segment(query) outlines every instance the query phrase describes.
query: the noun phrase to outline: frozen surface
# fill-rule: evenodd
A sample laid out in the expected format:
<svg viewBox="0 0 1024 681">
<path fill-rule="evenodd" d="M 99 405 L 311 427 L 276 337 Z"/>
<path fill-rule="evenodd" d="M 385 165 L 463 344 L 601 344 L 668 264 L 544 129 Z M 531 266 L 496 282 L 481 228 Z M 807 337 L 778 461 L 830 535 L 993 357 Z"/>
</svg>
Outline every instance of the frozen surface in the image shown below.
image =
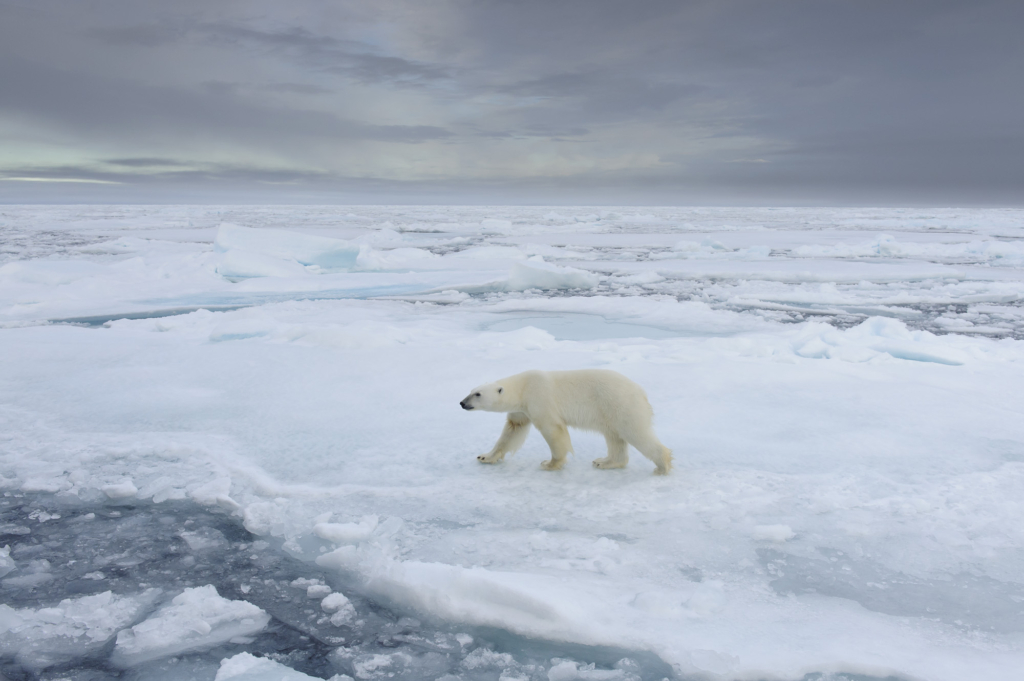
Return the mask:
<svg viewBox="0 0 1024 681">
<path fill-rule="evenodd" d="M 160 609 L 185 590 L 213 585 L 222 599 L 252 604 L 272 617 L 267 629 L 201 650 L 142 663 L 149 678 L 214 677 L 222 659 L 248 652 L 317 678 L 630 678 L 814 679 L 825 673 L 944 680 L 1017 678 L 1024 665 L 1024 396 L 1024 212 L 1015 210 L 657 209 L 398 207 L 3 207 L 0 221 L 0 485 L 17 503 L 0 526 L 0 587 L 10 609 L 28 613 L 102 593 L 130 599 L 158 587 Z M 595 471 L 589 461 L 604 455 L 602 437 L 573 432 L 576 456 L 557 474 L 538 469 L 547 447 L 536 433 L 500 467 L 476 463 L 501 431 L 501 415 L 464 413 L 457 403 L 473 385 L 524 369 L 614 368 L 646 387 L 660 438 L 675 451 L 676 471 L 660 480 L 638 454 L 624 471 Z M 91 550 L 111 509 L 127 508 L 107 556 Z M 113 644 L 79 655 L 108 665 Z M 34 668 L 6 652 L 7 676 Z M 392 624 L 391 637 L 411 637 L 394 649 L 375 643 Z M 32 507 L 27 500 L 45 497 L 57 505 Z"/>
</svg>

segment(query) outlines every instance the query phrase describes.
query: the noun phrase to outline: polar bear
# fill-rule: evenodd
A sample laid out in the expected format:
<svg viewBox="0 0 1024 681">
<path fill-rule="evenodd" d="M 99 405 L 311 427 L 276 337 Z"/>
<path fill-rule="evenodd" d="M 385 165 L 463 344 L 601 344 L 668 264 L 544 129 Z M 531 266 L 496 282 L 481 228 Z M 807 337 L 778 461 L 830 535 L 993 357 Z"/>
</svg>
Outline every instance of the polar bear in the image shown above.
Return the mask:
<svg viewBox="0 0 1024 681">
<path fill-rule="evenodd" d="M 542 463 L 544 470 L 561 470 L 568 452 L 573 451 L 567 427 L 600 432 L 606 437 L 608 456 L 593 461 L 595 467 L 604 469 L 625 467 L 628 461 L 627 444 L 632 445 L 656 465 L 655 474 L 665 475 L 671 470 L 672 452 L 659 441 L 652 428 L 653 411 L 642 388 L 621 374 L 608 370 L 577 370 L 573 371 L 527 371 L 474 389 L 460 404 L 463 409 L 509 413 L 500 438 L 489 453 L 477 457 L 481 463 L 499 463 L 507 453 L 515 453 L 524 444 L 532 422 L 539 430 L 551 449 L 551 459 Z"/>
</svg>

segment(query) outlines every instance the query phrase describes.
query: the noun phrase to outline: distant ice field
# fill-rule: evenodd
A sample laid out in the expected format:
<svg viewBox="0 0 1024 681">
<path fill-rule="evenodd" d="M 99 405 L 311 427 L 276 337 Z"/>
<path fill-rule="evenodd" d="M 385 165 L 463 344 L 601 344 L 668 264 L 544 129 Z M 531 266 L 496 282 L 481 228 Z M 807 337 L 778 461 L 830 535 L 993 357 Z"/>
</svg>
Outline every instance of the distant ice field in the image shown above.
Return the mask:
<svg viewBox="0 0 1024 681">
<path fill-rule="evenodd" d="M 805 679 L 827 674 L 938 680 L 1017 679 L 1024 666 L 1024 264 L 1024 210 L 405 207 L 8 206 L 0 208 L 0 487 L 5 495 L 52 495 L 82 512 L 122 503 L 179 518 L 186 503 L 235 516 L 245 529 L 374 603 L 439 626 L 484 627 L 547 643 L 654 653 L 682 679 Z M 477 463 L 501 431 L 502 415 L 463 412 L 457 403 L 475 386 L 525 369 L 614 368 L 646 388 L 660 439 L 675 452 L 675 471 L 664 479 L 635 451 L 626 470 L 596 471 L 589 462 L 605 455 L 601 436 L 572 431 L 575 454 L 560 473 L 540 470 L 548 448 L 535 432 L 520 452 L 496 467 Z M 165 587 L 159 596 L 125 580 L 110 583 L 111 599 L 125 614 L 108 628 L 122 651 L 88 648 L 114 665 L 158 664 L 139 640 L 207 591 Z M 0 595 L 66 612 L 30 549 L 37 517 L 0 542 Z M 568 655 L 540 665 L 449 666 L 453 678 L 631 678 L 625 667 L 594 668 Z M 322 621 L 307 633 L 357 678 L 389 678 L 384 661 L 353 664 Z M 222 605 L 228 634 L 245 618 L 245 593 Z M 217 675 L 279 673 L 241 656 Z M 38 639 L 38 650 L 59 650 L 60 641 Z M 201 668 L 215 674 L 209 645 Z"/>
</svg>

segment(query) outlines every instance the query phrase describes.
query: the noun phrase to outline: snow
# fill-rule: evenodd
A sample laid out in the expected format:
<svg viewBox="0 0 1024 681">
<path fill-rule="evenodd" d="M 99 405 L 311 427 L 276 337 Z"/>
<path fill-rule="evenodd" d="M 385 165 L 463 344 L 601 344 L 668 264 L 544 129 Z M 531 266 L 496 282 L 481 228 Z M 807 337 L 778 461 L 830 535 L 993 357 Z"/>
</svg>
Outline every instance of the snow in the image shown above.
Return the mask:
<svg viewBox="0 0 1024 681">
<path fill-rule="evenodd" d="M 413 207 L 114 207 L 6 207 L 0 273 L 0 479 L 5 494 L 49 494 L 81 504 L 192 504 L 235 517 L 245 528 L 332 578 L 295 587 L 293 598 L 341 638 L 360 622 L 359 597 L 456 627 L 490 627 L 535 640 L 657 653 L 681 676 L 796 679 L 827 672 L 929 679 L 1016 679 L 1024 662 L 1024 528 L 1019 521 L 1024 509 L 1024 263 L 1024 212 L 1018 210 L 766 209 Z M 660 479 L 636 452 L 624 471 L 595 471 L 589 461 L 604 455 L 602 437 L 572 432 L 576 454 L 558 474 L 539 470 L 547 447 L 537 434 L 499 467 L 476 463 L 501 431 L 501 415 L 466 415 L 457 404 L 471 387 L 524 369 L 612 368 L 640 383 L 650 396 L 658 436 L 675 451 L 675 472 Z M 261 588 L 254 580 L 219 594 L 198 583 L 144 621 L 122 618 L 108 628 L 122 666 L 214 649 L 270 617 L 248 600 Z M 38 603 L 9 609 L 27 622 L 64 600 L 46 597 L 67 567 L 19 552 L 15 544 L 56 523 L 40 514 L 10 524 L 0 558 L 3 593 L 38 594 Z M 353 652 L 334 642 L 339 669 L 377 679 L 432 663 L 406 650 Z M 451 674 L 470 678 L 473 663 L 510 679 L 534 674 L 499 657 L 513 651 L 478 647 Z M 565 654 L 536 673 L 584 679 L 634 678 L 632 668 L 597 669 Z M 174 528 L 195 561 L 231 542 L 215 532 Z M 237 675 L 300 674 L 240 656 Z M 84 652 L 56 635 L 38 634 L 65 660 Z M 101 586 L 115 568 L 90 564 L 81 579 Z"/>
<path fill-rule="evenodd" d="M 119 632 L 111 659 L 114 664 L 121 667 L 130 667 L 145 662 L 175 655 L 188 651 L 205 649 L 233 639 L 261 631 L 269 622 L 270 616 L 256 606 L 244 601 L 234 601 L 221 597 L 211 584 L 185 590 L 141 623 Z"/>
</svg>

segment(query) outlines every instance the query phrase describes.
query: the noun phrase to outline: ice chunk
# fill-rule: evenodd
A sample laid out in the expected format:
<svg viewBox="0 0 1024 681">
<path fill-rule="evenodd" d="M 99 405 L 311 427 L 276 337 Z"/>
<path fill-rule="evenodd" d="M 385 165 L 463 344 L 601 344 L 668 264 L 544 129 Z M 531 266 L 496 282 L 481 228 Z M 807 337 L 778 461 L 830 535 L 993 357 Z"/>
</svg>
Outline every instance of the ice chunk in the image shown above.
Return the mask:
<svg viewBox="0 0 1024 681">
<path fill-rule="evenodd" d="M 357 679 L 368 679 L 393 677 L 407 668 L 413 660 L 412 656 L 401 651 L 389 654 L 366 654 L 357 656 L 351 663 Z"/>
<path fill-rule="evenodd" d="M 3 577 L 8 574 L 16 568 L 16 565 L 14 561 L 10 556 L 10 546 L 8 545 L 0 549 L 0 577 Z"/>
<path fill-rule="evenodd" d="M 359 523 L 319 523 L 314 526 L 314 532 L 317 536 L 337 544 L 358 543 L 368 538 L 377 527 L 379 520 L 376 515 L 369 515 L 361 518 Z"/>
<path fill-rule="evenodd" d="M 548 677 L 549 681 L 572 681 L 578 677 L 577 663 L 567 660 L 563 660 L 552 666 L 548 672 Z"/>
<path fill-rule="evenodd" d="M 121 629 L 130 625 L 157 596 L 159 590 L 151 589 L 137 596 L 116 596 L 109 591 L 79 598 L 62 600 L 55 606 L 36 609 L 14 609 L 6 605 L 0 605 L 0 654 L 14 656 L 17 663 L 28 670 L 39 670 L 84 656 L 99 650 Z"/>
<path fill-rule="evenodd" d="M 194 531 L 182 531 L 177 534 L 183 539 L 192 551 L 199 551 L 225 547 L 228 543 L 223 533 L 214 528 L 205 527 Z"/>
<path fill-rule="evenodd" d="M 33 589 L 38 586 L 53 580 L 54 578 L 51 572 L 51 564 L 45 559 L 31 560 L 22 567 L 16 576 L 5 578 L 2 583 L 3 588 L 20 588 Z"/>
<path fill-rule="evenodd" d="M 532 258 L 526 261 L 515 263 L 512 268 L 507 285 L 509 290 L 518 291 L 530 289 L 588 289 L 595 288 L 600 280 L 596 274 L 573 268 L 556 266 L 537 258 Z"/>
<path fill-rule="evenodd" d="M 239 636 L 251 635 L 265 628 L 271 617 L 255 605 L 244 601 L 234 601 L 221 597 L 213 585 L 205 586 L 187 589 L 143 622 L 119 633 L 111 661 L 117 666 L 126 667 L 188 651 L 209 648 Z"/>
<path fill-rule="evenodd" d="M 100 489 L 107 497 L 114 500 L 132 498 L 136 497 L 139 491 L 131 479 L 127 479 L 120 482 L 105 485 Z"/>
<path fill-rule="evenodd" d="M 308 586 L 306 590 L 307 598 L 313 599 L 317 599 L 325 597 L 330 594 L 332 590 L 330 586 L 319 584 Z"/>
<path fill-rule="evenodd" d="M 339 592 L 335 592 L 325 597 L 321 602 L 321 608 L 326 612 L 332 613 L 331 622 L 334 626 L 340 626 L 346 624 L 354 619 L 356 612 L 354 607 L 348 598 L 343 594 Z"/>
<path fill-rule="evenodd" d="M 214 681 L 308 681 L 316 678 L 297 671 L 268 658 L 260 658 L 244 652 L 232 657 L 223 659 Z M 333 677 L 339 681 L 340 677 Z"/>
<path fill-rule="evenodd" d="M 240 251 L 252 254 L 260 254 L 284 260 L 291 260 L 304 265 L 315 265 L 328 269 L 347 269 L 355 266 L 359 250 L 358 246 L 344 240 L 302 234 L 283 230 L 249 228 L 225 223 L 220 226 L 215 241 L 215 245 L 218 251 L 226 253 L 234 251 Z"/>
</svg>

